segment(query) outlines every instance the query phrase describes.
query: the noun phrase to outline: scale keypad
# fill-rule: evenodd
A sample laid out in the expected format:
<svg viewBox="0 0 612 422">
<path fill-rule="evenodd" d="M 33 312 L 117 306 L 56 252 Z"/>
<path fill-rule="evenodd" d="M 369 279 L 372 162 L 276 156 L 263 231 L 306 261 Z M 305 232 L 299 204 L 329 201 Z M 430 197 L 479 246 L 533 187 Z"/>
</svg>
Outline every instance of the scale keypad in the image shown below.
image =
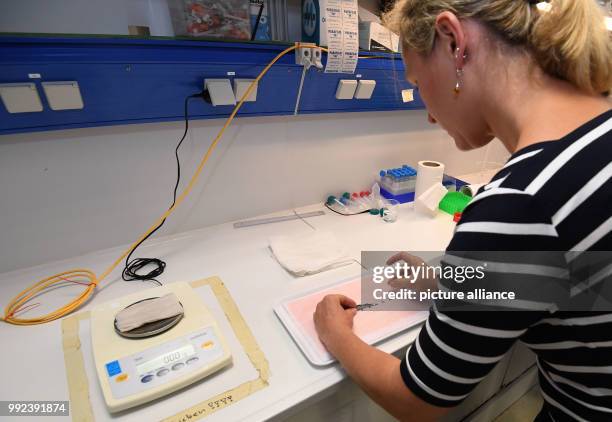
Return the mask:
<svg viewBox="0 0 612 422">
<path fill-rule="evenodd" d="M 223 356 L 223 347 L 213 327 L 211 326 L 167 342 L 133 355 L 123 357 L 105 364 L 112 395 L 117 399 L 126 397 L 144 390 L 157 387 L 172 380 L 189 375 L 202 370 Z"/>
</svg>

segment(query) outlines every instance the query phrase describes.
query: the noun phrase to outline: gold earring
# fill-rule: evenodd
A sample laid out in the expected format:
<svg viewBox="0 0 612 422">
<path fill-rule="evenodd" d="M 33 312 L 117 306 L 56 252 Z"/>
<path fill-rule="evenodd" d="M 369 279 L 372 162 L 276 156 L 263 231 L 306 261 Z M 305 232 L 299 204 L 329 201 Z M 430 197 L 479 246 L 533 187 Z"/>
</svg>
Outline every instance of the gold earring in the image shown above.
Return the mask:
<svg viewBox="0 0 612 422">
<path fill-rule="evenodd" d="M 460 91 L 461 91 L 462 83 L 463 70 L 458 68 L 456 71 L 457 73 L 457 77 L 456 84 L 453 91 L 454 91 L 455 95 L 459 95 Z"/>
</svg>

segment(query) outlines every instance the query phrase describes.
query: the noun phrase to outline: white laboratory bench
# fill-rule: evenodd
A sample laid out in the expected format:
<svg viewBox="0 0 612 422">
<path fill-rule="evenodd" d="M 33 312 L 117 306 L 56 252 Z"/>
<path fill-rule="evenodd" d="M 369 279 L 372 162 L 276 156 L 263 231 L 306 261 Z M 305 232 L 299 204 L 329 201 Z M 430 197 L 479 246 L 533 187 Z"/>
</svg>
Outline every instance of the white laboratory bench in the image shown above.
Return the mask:
<svg viewBox="0 0 612 422">
<path fill-rule="evenodd" d="M 229 223 L 148 241 L 138 251 L 137 256 L 159 257 L 168 263 L 160 282 L 192 281 L 215 275 L 220 277 L 231 294 L 268 361 L 271 375 L 267 387 L 205 418 L 210 421 L 255 421 L 286 418 L 326 396 L 347 377 L 337 365 L 320 368 L 311 366 L 273 313 L 273 307 L 282 298 L 360 274 L 360 266 L 356 263 L 312 276 L 297 278 L 290 275 L 274 259 L 268 247 L 268 238 L 273 235 L 294 235 L 311 232 L 312 228 L 299 219 L 283 222 L 236 229 Z M 4 381 L 0 387 L 0 400 L 69 400 L 62 346 L 60 320 L 42 325 L 21 327 L 0 323 L 0 372 Z M 440 212 L 434 219 L 415 213 L 410 205 L 402 205 L 397 222 L 390 224 L 368 214 L 346 217 L 327 211 L 325 215 L 307 219 L 315 229 L 331 231 L 348 246 L 350 255 L 359 261 L 361 250 L 443 250 L 451 239 L 454 226 L 451 216 Z M 31 268 L 0 274 L 0 296 L 3 306 L 22 289 L 47 276 L 74 268 L 90 268 L 99 275 L 126 248 L 118 247 Z M 88 310 L 94 305 L 154 286 L 146 282 L 136 281 L 129 282 L 121 281 L 121 264 L 98 288 L 93 298 L 77 312 Z M 417 327 L 400 334 L 378 345 L 383 351 L 398 352 L 413 342 L 421 327 Z M 68 300 L 61 289 L 44 296 L 44 303 L 49 306 L 60 305 Z M 322 204 L 296 209 L 299 213 L 323 209 Z M 290 209 L 270 216 L 292 214 Z"/>
</svg>

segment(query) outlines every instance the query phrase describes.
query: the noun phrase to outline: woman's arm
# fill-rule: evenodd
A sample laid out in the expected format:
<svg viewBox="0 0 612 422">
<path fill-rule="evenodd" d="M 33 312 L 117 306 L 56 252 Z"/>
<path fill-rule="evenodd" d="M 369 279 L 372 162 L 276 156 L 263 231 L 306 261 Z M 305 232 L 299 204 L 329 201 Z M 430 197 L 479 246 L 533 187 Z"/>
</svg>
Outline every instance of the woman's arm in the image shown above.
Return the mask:
<svg viewBox="0 0 612 422">
<path fill-rule="evenodd" d="M 356 313 L 355 304 L 351 299 L 338 295 L 329 295 L 320 302 L 314 315 L 314 322 L 321 339 L 331 354 L 335 356 L 351 378 L 375 401 L 395 417 L 402 421 L 415 420 L 421 421 L 434 420 L 447 413 L 450 408 L 437 407 L 429 404 L 418 397 L 408 389 L 401 376 L 399 359 L 366 344 L 352 332 L 352 324 L 353 318 Z"/>
</svg>

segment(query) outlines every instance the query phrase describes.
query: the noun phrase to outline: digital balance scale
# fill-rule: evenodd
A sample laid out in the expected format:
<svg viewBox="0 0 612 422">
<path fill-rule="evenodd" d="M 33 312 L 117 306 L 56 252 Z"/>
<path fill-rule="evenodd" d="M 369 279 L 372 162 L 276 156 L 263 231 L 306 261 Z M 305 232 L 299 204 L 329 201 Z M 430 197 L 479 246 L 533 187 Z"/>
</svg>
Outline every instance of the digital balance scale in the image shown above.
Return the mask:
<svg viewBox="0 0 612 422">
<path fill-rule="evenodd" d="M 186 283 L 173 283 L 121 298 L 98 306 L 91 313 L 91 326 L 92 346 L 96 369 L 106 404 L 110 412 L 116 412 L 151 401 L 184 387 L 213 373 L 231 363 L 233 356 L 212 315 L 196 292 Z M 135 303 L 160 297 L 174 292 L 183 308 L 183 314 L 145 325 L 128 332 L 129 337 L 125 337 L 125 333 L 119 334 L 115 327 L 115 317 L 118 312 Z"/>
</svg>

